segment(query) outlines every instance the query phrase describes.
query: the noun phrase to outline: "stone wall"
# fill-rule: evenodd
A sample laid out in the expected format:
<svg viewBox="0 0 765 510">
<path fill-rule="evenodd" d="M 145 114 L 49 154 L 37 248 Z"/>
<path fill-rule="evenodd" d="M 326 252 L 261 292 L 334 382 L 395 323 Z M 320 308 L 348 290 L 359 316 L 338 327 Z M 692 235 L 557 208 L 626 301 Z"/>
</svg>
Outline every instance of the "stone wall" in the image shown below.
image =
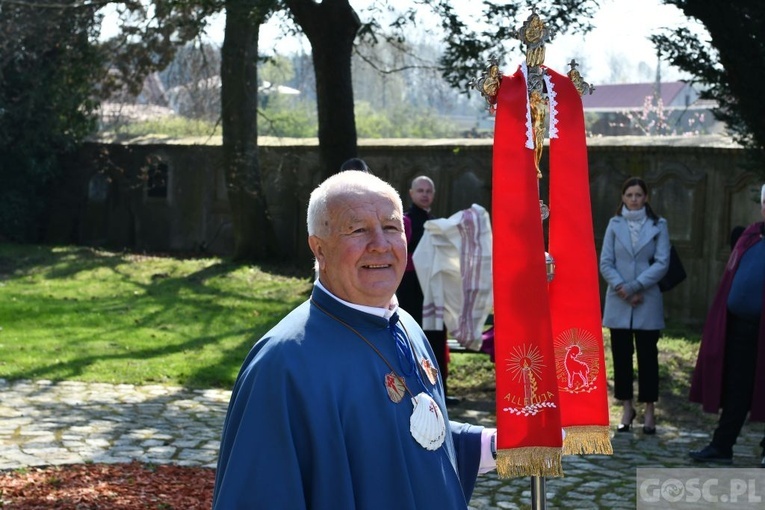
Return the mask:
<svg viewBox="0 0 765 510">
<path fill-rule="evenodd" d="M 128 144 L 88 144 L 68 166 L 68 176 L 56 191 L 48 237 L 50 241 L 139 250 L 226 255 L 232 252 L 233 242 L 220 145 Z M 668 317 L 690 324 L 699 324 L 704 317 L 729 252 L 729 235 L 732 227 L 760 220 L 759 205 L 760 174 L 748 167 L 744 151 L 721 138 L 644 138 L 611 137 L 588 140 L 591 194 L 591 206 L 597 248 L 620 199 L 620 184 L 630 175 L 642 176 L 652 188 L 651 202 L 657 213 L 667 218 L 672 242 L 677 248 L 689 274 L 688 280 L 665 296 Z M 432 177 L 436 184 L 435 216 L 447 216 L 476 202 L 491 211 L 491 140 L 381 140 L 360 142 L 359 151 L 374 173 L 397 187 L 407 205 L 410 179 L 423 173 Z M 295 143 L 262 143 L 260 149 L 262 175 L 267 199 L 285 257 L 305 266 L 310 273 L 311 258 L 306 241 L 305 212 L 309 193 L 317 184 L 318 149 L 314 141 Z M 547 179 L 541 180 L 541 194 L 546 197 Z M 546 151 L 541 165 L 546 168 Z"/>
</svg>

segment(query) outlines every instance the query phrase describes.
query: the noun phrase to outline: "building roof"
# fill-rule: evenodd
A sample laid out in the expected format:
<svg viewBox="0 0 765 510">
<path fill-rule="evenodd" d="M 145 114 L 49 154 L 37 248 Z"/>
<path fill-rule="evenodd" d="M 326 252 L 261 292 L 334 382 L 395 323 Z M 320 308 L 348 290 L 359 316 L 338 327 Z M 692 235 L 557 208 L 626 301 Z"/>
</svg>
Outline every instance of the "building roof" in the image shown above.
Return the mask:
<svg viewBox="0 0 765 510">
<path fill-rule="evenodd" d="M 591 94 L 585 95 L 582 99 L 585 110 L 612 110 L 619 109 L 626 110 L 639 109 L 643 107 L 647 97 L 654 97 L 656 85 L 653 81 L 648 83 L 595 85 L 595 91 Z M 686 96 L 690 97 L 690 103 L 694 102 L 698 95 L 689 84 L 678 81 L 673 82 L 664 82 L 660 84 L 661 99 L 664 106 L 687 106 Z"/>
</svg>

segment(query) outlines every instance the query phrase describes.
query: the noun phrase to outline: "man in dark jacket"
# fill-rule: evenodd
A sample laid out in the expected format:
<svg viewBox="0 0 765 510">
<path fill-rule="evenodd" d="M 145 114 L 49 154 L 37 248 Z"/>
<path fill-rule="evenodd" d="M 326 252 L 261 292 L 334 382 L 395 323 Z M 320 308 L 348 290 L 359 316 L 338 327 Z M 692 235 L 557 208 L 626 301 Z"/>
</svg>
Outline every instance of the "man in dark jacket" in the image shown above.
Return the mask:
<svg viewBox="0 0 765 510">
<path fill-rule="evenodd" d="M 407 242 L 407 263 L 404 275 L 396 293 L 399 302 L 399 306 L 409 312 L 422 327 L 423 321 L 423 292 L 418 279 L 412 259 L 413 254 L 423 236 L 425 222 L 433 218 L 431 211 L 435 193 L 433 180 L 427 176 L 421 175 L 413 179 L 409 191 L 409 195 L 412 203 L 404 216 L 404 224 Z M 437 363 L 441 374 L 445 392 L 447 391 L 448 360 L 447 331 L 443 330 L 424 330 L 427 338 L 435 354 Z M 452 405 L 460 402 L 456 397 L 447 396 L 447 405 Z"/>
</svg>

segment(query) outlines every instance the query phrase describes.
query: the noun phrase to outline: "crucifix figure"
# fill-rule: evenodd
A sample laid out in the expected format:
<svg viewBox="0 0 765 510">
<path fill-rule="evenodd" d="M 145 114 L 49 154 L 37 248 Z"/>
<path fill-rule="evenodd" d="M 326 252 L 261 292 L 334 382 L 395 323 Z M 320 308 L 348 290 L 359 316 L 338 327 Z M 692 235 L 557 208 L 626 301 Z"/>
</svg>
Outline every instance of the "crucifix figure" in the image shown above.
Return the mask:
<svg viewBox="0 0 765 510">
<path fill-rule="evenodd" d="M 548 99 L 544 85 L 544 71 L 542 67 L 545 57 L 545 44 L 550 41 L 554 34 L 552 30 L 547 27 L 533 8 L 532 13 L 515 35 L 526 47 L 525 51 L 528 76 L 528 90 L 532 121 L 535 157 L 535 165 L 538 179 L 542 178 L 540 167 L 540 162 L 544 145 L 545 124 Z"/>
</svg>

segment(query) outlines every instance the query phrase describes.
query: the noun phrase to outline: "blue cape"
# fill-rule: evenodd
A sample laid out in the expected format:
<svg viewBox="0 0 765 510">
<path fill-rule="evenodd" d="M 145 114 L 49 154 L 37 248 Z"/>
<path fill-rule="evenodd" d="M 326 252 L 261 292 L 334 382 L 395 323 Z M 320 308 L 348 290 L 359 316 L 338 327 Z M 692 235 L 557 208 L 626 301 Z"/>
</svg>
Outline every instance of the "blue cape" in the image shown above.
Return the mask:
<svg viewBox="0 0 765 510">
<path fill-rule="evenodd" d="M 329 317 L 308 300 L 290 313 L 254 346 L 242 366 L 231 397 L 223 431 L 213 499 L 213 509 L 406 509 L 466 509 L 475 483 L 480 459 L 482 427 L 447 421 L 447 436 L 442 446 L 433 452 L 422 448 L 411 436 L 409 422 L 413 407 L 409 394 L 396 404 L 389 397 L 383 381 L 391 369 L 367 343 L 341 323 Z M 331 314 L 349 324 L 372 343 L 406 382 L 414 395 L 426 390 L 437 402 L 448 421 L 441 381 L 432 386 L 426 377 L 417 375 L 398 353 L 388 320 L 346 307 L 316 287 L 311 298 Z M 421 329 L 408 313 L 399 310 L 401 324 L 409 334 L 417 360 L 427 358 L 435 364 L 435 358 Z"/>
</svg>

